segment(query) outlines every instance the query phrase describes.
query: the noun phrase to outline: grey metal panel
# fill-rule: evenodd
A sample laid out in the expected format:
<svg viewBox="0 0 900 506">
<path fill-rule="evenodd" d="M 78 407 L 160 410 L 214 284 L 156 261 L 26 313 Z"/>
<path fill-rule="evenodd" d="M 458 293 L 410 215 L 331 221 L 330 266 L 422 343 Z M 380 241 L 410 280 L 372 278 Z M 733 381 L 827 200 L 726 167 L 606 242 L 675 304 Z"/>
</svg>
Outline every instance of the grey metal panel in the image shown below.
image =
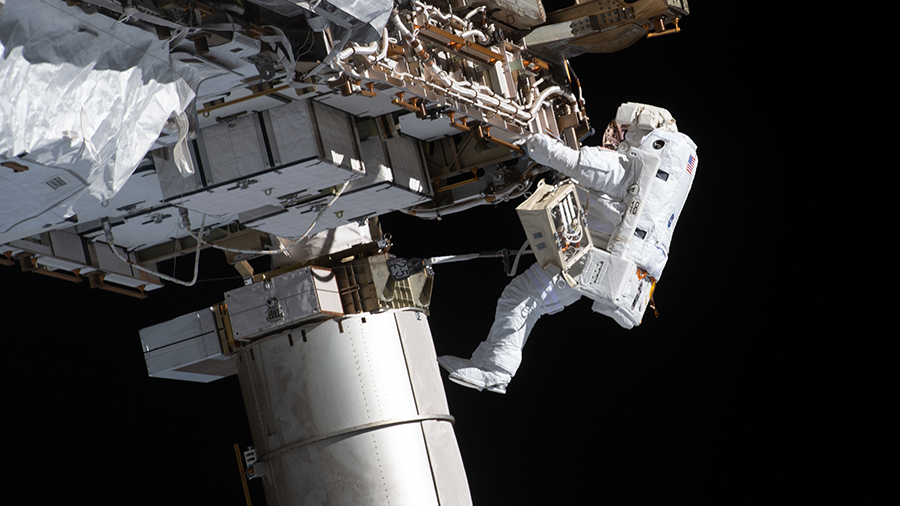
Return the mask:
<svg viewBox="0 0 900 506">
<path fill-rule="evenodd" d="M 306 506 L 319 505 L 350 506 L 439 506 L 421 428 L 417 423 L 390 427 L 379 430 L 310 444 L 270 463 L 270 470 L 278 489 L 278 502 L 271 501 L 272 494 L 266 493 L 269 504 Z"/>
<path fill-rule="evenodd" d="M 73 172 L 44 166 L 17 158 L 11 159 L 0 157 L 0 163 L 10 161 L 26 165 L 28 170 L 15 172 L 4 167 L 0 172 L 0 244 L 46 231 L 46 224 L 61 224 L 55 228 L 66 228 L 72 224 L 65 220 L 65 207 L 57 208 L 58 204 L 71 197 L 87 186 L 84 180 Z"/>
<path fill-rule="evenodd" d="M 468 506 L 472 505 L 465 468 L 461 465 L 462 459 L 453 427 L 449 422 L 441 421 L 423 421 L 422 426 L 438 493 L 439 502 L 443 506 Z"/>
<path fill-rule="evenodd" d="M 121 246 L 130 250 L 134 250 L 190 236 L 190 233 L 181 226 L 182 220 L 179 213 L 179 209 L 172 205 L 167 205 L 139 214 L 126 217 L 124 221 L 113 225 L 112 230 L 116 245 Z M 217 218 L 207 214 L 204 222 L 202 213 L 189 209 L 189 216 L 192 227 L 199 228 L 202 221 L 207 228 L 231 221 L 234 215 Z M 105 241 L 104 235 L 99 235 L 99 241 Z"/>
<path fill-rule="evenodd" d="M 379 136 L 370 136 L 360 143 L 361 158 L 365 161 L 365 177 L 353 180 L 338 200 L 319 218 L 310 234 L 359 221 L 366 218 L 413 206 L 428 200 L 432 192 L 418 143 L 415 139 L 400 136 L 386 141 Z M 289 207 L 287 211 L 274 212 L 251 221 L 244 221 L 255 228 L 282 237 L 298 237 L 305 233 L 318 214 L 313 206 L 331 199 L 320 199 L 302 205 Z"/>
<path fill-rule="evenodd" d="M 255 446 L 269 470 L 264 480 L 267 502 L 274 505 L 329 505 L 340 506 L 375 505 L 438 506 L 471 505 L 464 469 L 446 411 L 446 403 L 425 316 L 414 313 L 386 312 L 356 315 L 299 328 L 254 342 L 239 352 L 239 374 Z"/>
<path fill-rule="evenodd" d="M 317 129 L 311 113 L 309 101 L 303 100 L 270 109 L 263 114 L 264 119 L 267 123 L 270 141 L 272 145 L 273 156 L 277 159 L 276 165 L 289 163 L 293 161 L 322 156 L 317 137 Z"/>
<path fill-rule="evenodd" d="M 369 97 L 356 94 L 345 96 L 338 94 L 325 94 L 313 99 L 358 117 L 376 117 L 396 112 L 399 108 L 390 101 L 396 97 L 396 93 L 404 91 L 402 88 L 386 87 L 386 89 L 379 89 L 378 94 L 374 97 Z"/>
<path fill-rule="evenodd" d="M 307 11 L 297 5 L 296 3 L 289 0 L 248 0 L 252 3 L 262 6 L 284 16 L 291 17 L 302 15 Z"/>
<path fill-rule="evenodd" d="M 36 260 L 37 264 L 52 270 L 60 269 L 70 271 L 75 271 L 77 268 L 81 274 L 86 274 L 94 270 L 96 270 L 84 263 L 73 262 L 53 257 L 46 256 L 42 257 L 37 257 Z"/>
<path fill-rule="evenodd" d="M 420 313 L 411 311 L 394 313 L 405 357 L 411 384 L 414 390 L 419 414 L 434 413 L 449 413 L 449 408 L 444 393 L 438 364 L 426 318 Z"/>
<path fill-rule="evenodd" d="M 214 216 L 227 216 L 269 206 L 282 207 L 279 197 L 296 192 L 305 191 L 304 196 L 317 193 L 320 189 L 324 189 L 353 178 L 355 173 L 339 169 L 317 158 L 293 164 L 293 165 L 268 170 L 243 179 L 224 183 L 170 199 L 168 201 L 199 212 Z"/>
<path fill-rule="evenodd" d="M 129 277 L 133 276 L 133 271 L 131 266 L 120 259 L 116 254 L 112 252 L 109 245 L 104 242 L 95 242 L 88 245 L 92 253 L 92 264 L 107 273 L 107 279 L 112 280 L 112 276 L 118 274 Z M 123 257 L 128 258 L 129 253 L 122 248 L 116 246 L 119 252 Z"/>
<path fill-rule="evenodd" d="M 216 331 L 216 326 L 214 314 L 212 308 L 208 308 L 184 315 L 165 322 L 141 329 L 139 332 L 144 352 L 150 351 Z"/>
<path fill-rule="evenodd" d="M 360 158 L 357 138 L 348 114 L 322 105 L 312 106 L 310 101 L 295 101 L 288 104 L 236 119 L 232 125 L 221 124 L 203 129 L 197 139 L 198 155 L 202 172 L 206 174 L 207 186 L 184 193 L 178 193 L 180 187 L 192 185 L 177 180 L 167 165 L 166 186 L 167 201 L 213 216 L 224 216 L 261 209 L 282 210 L 300 199 L 315 195 L 320 191 L 365 175 L 364 166 Z M 282 227 L 277 218 L 259 212 L 250 214 L 263 217 L 250 223 L 254 228 L 279 235 Z M 312 222 L 313 215 L 308 217 L 307 226 Z"/>
<path fill-rule="evenodd" d="M 357 171 L 362 166 L 356 131 L 350 116 L 346 113 L 316 101 L 312 101 L 316 124 L 318 129 L 324 157 L 336 165 L 352 168 Z"/>
<path fill-rule="evenodd" d="M 211 185 L 242 178 L 266 169 L 264 159 L 265 148 L 260 145 L 258 132 L 259 126 L 254 120 L 256 115 L 250 114 L 238 118 L 228 123 L 222 123 L 202 129 L 201 133 L 205 149 L 204 170 L 207 170 L 207 183 Z"/>
<path fill-rule="evenodd" d="M 394 179 L 395 183 L 412 191 L 429 196 L 433 195 L 423 156 L 421 152 L 420 143 L 412 137 L 403 135 L 385 140 L 389 163 L 394 173 Z"/>
<path fill-rule="evenodd" d="M 169 370 L 153 375 L 154 378 L 163 379 L 170 379 L 203 383 L 208 383 L 222 378 L 228 375 L 212 375 L 208 374 L 184 372 L 175 370 Z"/>
<path fill-rule="evenodd" d="M 431 141 L 458 134 L 459 130 L 451 126 L 449 121 L 444 119 L 418 118 L 413 112 L 399 116 L 398 121 L 402 132 L 406 135 L 425 141 Z"/>
<path fill-rule="evenodd" d="M 154 170 L 142 170 L 131 175 L 116 195 L 110 199 L 107 209 L 115 209 L 116 213 L 103 213 L 103 216 L 110 216 L 131 214 L 157 206 L 163 198 L 160 185 L 158 173 Z"/>
<path fill-rule="evenodd" d="M 157 150 L 152 152 L 152 156 L 162 194 L 163 200 L 177 197 L 194 192 L 201 187 L 201 183 L 196 156 L 192 143 L 188 143 L 189 149 L 193 162 L 193 166 L 195 170 L 195 174 L 184 177 L 176 166 L 174 159 L 169 159 L 164 150 Z"/>
<path fill-rule="evenodd" d="M 311 267 L 307 267 L 266 280 L 242 287 L 225 293 L 225 300 L 228 305 L 232 329 L 236 338 L 244 338 L 276 329 L 281 326 L 298 323 L 327 311 L 342 314 L 341 306 L 334 307 L 333 298 L 325 298 L 329 305 L 323 306 L 318 291 L 338 293 L 336 280 L 329 270 Z"/>
<path fill-rule="evenodd" d="M 151 377 L 174 379 L 198 382 L 209 382 L 236 373 L 230 358 L 224 355 L 218 334 L 215 316 L 212 307 L 201 310 L 140 330 L 140 335 L 148 372 Z"/>
<path fill-rule="evenodd" d="M 379 136 L 371 136 L 360 143 L 361 156 L 365 163 L 366 176 L 353 181 L 348 186 L 345 193 L 370 186 L 380 182 L 393 180 L 393 171 L 386 165 L 387 161 L 386 155 L 384 149 L 383 142 Z"/>
<path fill-rule="evenodd" d="M 220 356 L 222 352 L 220 343 L 216 334 L 205 334 L 178 342 L 162 348 L 147 352 L 144 355 L 149 375 L 156 376 L 167 371 L 178 369 L 182 367 L 200 362 L 214 356 Z"/>
<path fill-rule="evenodd" d="M 400 209 L 409 207 L 427 200 L 428 198 L 388 181 L 384 181 L 347 193 L 341 196 L 318 221 L 313 229 L 312 233 L 360 221 L 362 219 Z"/>
<path fill-rule="evenodd" d="M 84 248 L 81 237 L 76 234 L 64 231 L 49 231 L 50 242 L 53 249 L 54 257 L 68 260 L 82 264 L 86 263 Z"/>
</svg>

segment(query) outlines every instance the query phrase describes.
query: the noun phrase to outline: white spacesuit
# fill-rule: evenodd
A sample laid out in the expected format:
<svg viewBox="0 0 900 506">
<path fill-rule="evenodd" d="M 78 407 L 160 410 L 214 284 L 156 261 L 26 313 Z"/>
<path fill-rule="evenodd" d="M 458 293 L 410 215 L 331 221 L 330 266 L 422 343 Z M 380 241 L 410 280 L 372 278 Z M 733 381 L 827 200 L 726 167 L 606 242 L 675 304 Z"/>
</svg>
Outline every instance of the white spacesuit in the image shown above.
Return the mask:
<svg viewBox="0 0 900 506">
<path fill-rule="evenodd" d="M 504 289 L 497 305 L 495 320 L 485 341 L 478 346 L 470 359 L 447 356 L 438 357 L 439 363 L 450 372 L 450 379 L 464 386 L 503 394 L 521 362 L 523 348 L 534 325 L 542 315 L 558 313 L 584 295 L 594 300 L 592 310 L 613 318 L 623 329 L 638 326 L 666 263 L 672 234 L 696 173 L 697 163 L 696 146 L 688 136 L 678 132 L 674 120 L 667 110 L 642 104 L 627 103 L 621 105 L 611 126 L 616 133 L 626 132 L 604 147 L 585 147 L 576 151 L 546 135 L 533 135 L 526 140 L 528 156 L 538 163 L 552 168 L 578 181 L 589 193 L 587 221 L 594 247 L 578 267 L 584 272 L 592 268 L 592 276 L 579 276 L 574 287 L 563 280 L 559 266 L 534 264 Z"/>
</svg>

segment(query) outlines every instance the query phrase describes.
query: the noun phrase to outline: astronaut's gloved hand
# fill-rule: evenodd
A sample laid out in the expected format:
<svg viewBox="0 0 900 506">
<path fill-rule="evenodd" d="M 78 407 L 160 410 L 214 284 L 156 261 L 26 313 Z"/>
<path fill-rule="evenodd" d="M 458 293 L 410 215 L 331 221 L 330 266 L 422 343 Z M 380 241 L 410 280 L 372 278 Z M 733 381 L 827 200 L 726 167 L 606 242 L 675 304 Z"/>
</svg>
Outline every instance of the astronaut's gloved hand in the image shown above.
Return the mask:
<svg viewBox="0 0 900 506">
<path fill-rule="evenodd" d="M 524 151 L 519 157 L 523 161 L 527 162 L 531 159 L 528 152 L 527 143 L 529 136 L 530 138 L 530 133 L 529 135 L 513 142 L 513 146 L 514 145 L 520 148 Z"/>
<path fill-rule="evenodd" d="M 547 134 L 534 134 L 527 138 L 525 143 L 528 156 L 533 160 L 538 163 L 566 173 L 573 171 L 578 164 L 579 156 L 579 151 L 567 147 L 562 142 L 552 138 Z"/>
</svg>

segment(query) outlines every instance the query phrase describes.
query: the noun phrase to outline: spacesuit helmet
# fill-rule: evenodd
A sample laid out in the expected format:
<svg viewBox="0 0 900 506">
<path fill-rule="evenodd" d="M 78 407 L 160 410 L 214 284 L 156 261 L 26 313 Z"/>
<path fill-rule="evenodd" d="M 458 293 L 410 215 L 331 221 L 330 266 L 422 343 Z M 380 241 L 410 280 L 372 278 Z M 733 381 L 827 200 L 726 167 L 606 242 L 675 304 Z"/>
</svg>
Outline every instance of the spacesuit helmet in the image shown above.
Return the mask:
<svg viewBox="0 0 900 506">
<path fill-rule="evenodd" d="M 620 105 L 616 113 L 615 122 L 622 127 L 630 128 L 632 131 L 641 130 L 648 132 L 657 129 L 662 129 L 674 132 L 678 132 L 675 119 L 667 109 L 645 104 L 629 102 Z"/>
</svg>

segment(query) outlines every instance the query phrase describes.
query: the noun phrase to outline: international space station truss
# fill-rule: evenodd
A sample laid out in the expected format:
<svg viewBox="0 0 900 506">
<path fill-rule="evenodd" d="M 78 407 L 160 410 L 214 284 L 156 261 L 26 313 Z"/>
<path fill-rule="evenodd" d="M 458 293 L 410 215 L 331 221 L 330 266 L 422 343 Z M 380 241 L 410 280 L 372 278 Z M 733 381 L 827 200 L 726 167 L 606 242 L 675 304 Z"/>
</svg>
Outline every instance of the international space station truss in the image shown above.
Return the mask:
<svg viewBox="0 0 900 506">
<path fill-rule="evenodd" d="M 586 52 L 613 52 L 644 36 L 672 32 L 688 9 L 686 0 L 598 0 L 547 13 L 538 0 L 367 1 L 337 0 L 294 1 L 290 0 L 55 0 L 35 3 L 7 2 L 2 21 L 13 24 L 29 18 L 25 55 L 30 35 L 43 29 L 72 36 L 72 45 L 82 45 L 112 61 L 137 47 L 162 60 L 189 84 L 194 95 L 187 108 L 157 120 L 157 139 L 132 153 L 132 164 L 118 164 L 104 191 L 96 192 L 90 177 L 97 171 L 70 160 L 91 162 L 91 142 L 70 157 L 45 155 L 31 139 L 56 137 L 74 148 L 94 122 L 84 108 L 58 121 L 72 123 L 74 132 L 40 131 L 0 143 L 2 185 L 9 194 L 10 211 L 0 214 L 0 249 L 5 263 L 73 280 L 89 278 L 94 286 L 139 296 L 163 285 L 155 263 L 213 245 L 229 249 L 230 263 L 289 248 L 309 236 L 399 210 L 428 219 L 524 195 L 536 176 L 536 169 L 520 162 L 517 141 L 531 133 L 548 133 L 574 147 L 592 131 L 584 106 L 582 85 L 567 58 Z M 133 124 L 117 123 L 109 141 L 119 145 L 133 133 Z M 44 60 L 61 65 L 78 59 L 62 52 Z"/>
</svg>

